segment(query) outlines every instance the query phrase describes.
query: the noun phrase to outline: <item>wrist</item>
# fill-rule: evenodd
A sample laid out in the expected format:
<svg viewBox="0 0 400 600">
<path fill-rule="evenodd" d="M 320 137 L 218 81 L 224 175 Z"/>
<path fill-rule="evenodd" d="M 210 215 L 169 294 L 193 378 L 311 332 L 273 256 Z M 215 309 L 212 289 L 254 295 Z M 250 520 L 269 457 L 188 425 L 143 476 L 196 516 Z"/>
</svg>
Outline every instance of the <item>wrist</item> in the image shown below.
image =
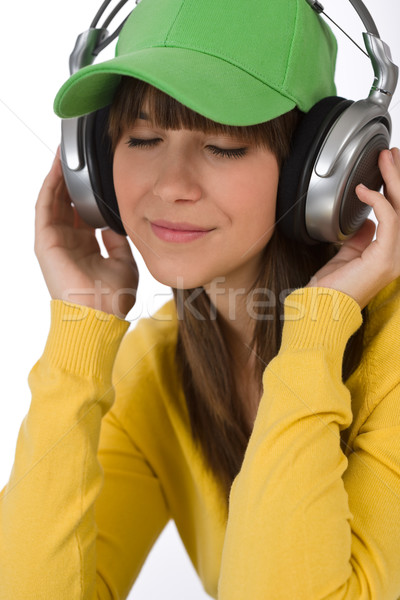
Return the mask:
<svg viewBox="0 0 400 600">
<path fill-rule="evenodd" d="M 339 349 L 344 352 L 345 346 L 350 336 L 358 329 L 362 322 L 361 309 L 357 302 L 350 296 L 338 290 L 323 287 L 308 286 L 296 290 L 287 297 L 284 304 L 284 325 L 282 336 L 281 350 L 294 349 L 321 346 L 333 351 Z"/>
<path fill-rule="evenodd" d="M 52 368 L 59 368 L 78 375 L 91 376 L 104 379 L 110 376 L 114 359 L 120 343 L 129 326 L 129 323 L 113 315 L 84 306 L 61 300 L 51 300 L 51 325 L 43 356 Z"/>
<path fill-rule="evenodd" d="M 102 281 L 96 280 L 93 287 L 86 289 L 69 289 L 64 291 L 60 294 L 52 297 L 54 301 L 57 300 L 80 306 L 103 313 L 115 316 L 120 319 L 124 319 L 135 303 L 137 290 L 133 288 L 123 288 L 116 290 L 111 290 L 108 286 L 103 286 Z"/>
</svg>

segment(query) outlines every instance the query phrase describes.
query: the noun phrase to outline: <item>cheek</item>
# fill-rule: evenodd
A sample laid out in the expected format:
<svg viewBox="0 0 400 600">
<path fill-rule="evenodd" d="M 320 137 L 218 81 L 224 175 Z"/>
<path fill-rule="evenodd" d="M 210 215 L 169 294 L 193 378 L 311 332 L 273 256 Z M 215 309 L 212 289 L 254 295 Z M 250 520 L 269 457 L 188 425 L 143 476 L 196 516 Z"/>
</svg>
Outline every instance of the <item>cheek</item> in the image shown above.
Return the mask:
<svg viewBox="0 0 400 600">
<path fill-rule="evenodd" d="M 125 205 L 129 196 L 130 185 L 130 181 L 129 172 L 124 164 L 125 161 L 121 157 L 118 152 L 118 147 L 115 152 L 113 164 L 113 177 L 114 187 L 120 212 L 122 213 Z"/>
<path fill-rule="evenodd" d="M 258 230 L 270 225 L 275 221 L 276 202 L 279 179 L 279 169 L 275 162 L 271 164 L 267 163 L 264 169 L 258 164 L 252 169 L 242 173 L 237 173 L 230 180 L 228 192 L 225 196 L 225 205 L 226 209 L 238 223 L 253 230 Z"/>
<path fill-rule="evenodd" d="M 137 205 L 139 199 L 145 190 L 145 185 L 143 175 L 140 175 L 140 170 L 133 168 L 131 162 L 124 160 L 124 157 L 119 155 L 116 150 L 113 165 L 113 175 L 114 187 L 121 217 L 124 221 L 124 217 L 129 218 L 134 214 L 134 209 Z"/>
<path fill-rule="evenodd" d="M 279 179 L 279 167 L 274 164 L 266 166 L 265 170 L 258 168 L 251 173 L 241 190 L 242 202 L 238 196 L 236 213 L 237 229 L 236 244 L 242 255 L 248 259 L 262 251 L 268 243 L 275 229 L 276 202 Z"/>
</svg>

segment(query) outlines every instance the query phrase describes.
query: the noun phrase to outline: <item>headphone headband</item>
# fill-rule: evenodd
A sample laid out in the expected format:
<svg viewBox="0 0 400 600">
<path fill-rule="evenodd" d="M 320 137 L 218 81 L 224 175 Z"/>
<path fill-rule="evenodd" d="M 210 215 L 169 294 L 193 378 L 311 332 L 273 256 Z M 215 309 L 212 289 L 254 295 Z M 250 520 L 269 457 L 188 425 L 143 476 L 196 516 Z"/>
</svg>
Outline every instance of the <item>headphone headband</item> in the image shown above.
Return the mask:
<svg viewBox="0 0 400 600">
<path fill-rule="evenodd" d="M 372 64 L 375 77 L 369 96 L 371 100 L 388 108 L 398 80 L 398 68 L 393 63 L 389 46 L 381 39 L 378 29 L 370 13 L 362 0 L 349 0 L 366 28 L 366 32 L 363 33 L 364 43 Z M 118 36 L 126 20 L 134 9 L 127 16 L 112 34 L 108 33 L 107 27 L 129 0 L 120 0 L 101 26 L 97 27 L 99 21 L 112 0 L 105 0 L 96 14 L 90 25 L 89 29 L 78 36 L 74 49 L 71 54 L 69 62 L 70 74 L 74 73 L 85 66 L 92 64 L 97 55 Z M 324 6 L 317 0 L 305 0 L 316 13 L 320 14 L 324 12 Z M 139 4 L 141 0 L 135 0 L 135 5 Z"/>
<path fill-rule="evenodd" d="M 381 39 L 376 25 L 370 13 L 367 8 L 361 0 L 349 0 L 355 10 L 366 28 L 366 32 L 363 33 L 364 42 L 367 52 L 372 64 L 375 77 L 369 96 L 371 100 L 388 108 L 398 80 L 398 67 L 393 64 L 389 46 Z M 324 6 L 317 0 L 305 0 L 318 14 L 324 13 Z"/>
<path fill-rule="evenodd" d="M 379 154 L 390 143 L 391 121 L 388 109 L 398 81 L 398 67 L 392 63 L 390 48 L 380 37 L 374 20 L 361 0 L 349 0 L 367 30 L 363 35 L 365 46 L 374 71 L 374 80 L 368 98 L 354 102 L 335 97 L 325 98 L 319 102 L 305 115 L 293 142 L 294 150 L 282 168 L 277 203 L 277 225 L 290 237 L 305 243 L 344 240 L 361 226 L 370 209 L 358 200 L 354 190 L 358 183 L 363 182 L 373 189 L 380 189 L 382 180 L 377 163 Z M 108 226 L 120 233 L 125 233 L 119 215 L 117 202 L 113 188 L 111 151 L 105 148 L 104 138 L 100 134 L 108 117 L 100 110 L 88 116 L 62 120 L 62 136 L 61 153 L 65 179 L 72 199 L 83 218 L 94 227 Z M 119 33 L 126 19 L 110 35 L 106 29 L 128 0 L 120 0 L 101 26 L 97 25 L 112 0 L 104 0 L 89 29 L 78 37 L 70 59 L 71 74 L 93 63 L 95 58 Z M 318 0 L 304 0 L 317 14 L 324 13 L 324 8 Z"/>
<path fill-rule="evenodd" d="M 357 12 L 365 27 L 367 32 L 371 33 L 377 37 L 380 37 L 378 30 L 374 21 L 371 15 L 368 10 L 364 4 L 361 0 L 349 0 L 353 7 Z M 319 14 L 323 13 L 325 9 L 323 5 L 317 0 L 306 0 L 309 5 Z"/>
</svg>

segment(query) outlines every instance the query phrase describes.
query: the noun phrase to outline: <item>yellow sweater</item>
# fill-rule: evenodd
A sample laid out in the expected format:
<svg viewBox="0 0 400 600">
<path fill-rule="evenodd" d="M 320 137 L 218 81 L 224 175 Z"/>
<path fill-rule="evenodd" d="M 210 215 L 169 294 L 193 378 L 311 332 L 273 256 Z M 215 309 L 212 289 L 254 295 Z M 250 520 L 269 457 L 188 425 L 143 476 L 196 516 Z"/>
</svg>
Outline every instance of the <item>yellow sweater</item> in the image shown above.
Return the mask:
<svg viewBox="0 0 400 600">
<path fill-rule="evenodd" d="M 400 280 L 390 285 L 372 301 L 362 362 L 344 386 L 340 379 L 342 355 L 349 336 L 361 325 L 360 307 L 345 294 L 320 288 L 299 289 L 286 299 L 282 349 L 264 371 L 264 392 L 242 467 L 232 486 L 228 510 L 218 485 L 192 442 L 183 393 L 176 375 L 174 359 L 177 325 L 172 301 L 152 318 L 144 319 L 124 338 L 129 323 L 104 313 L 59 301 L 52 301 L 52 325 L 44 353 L 30 373 L 32 404 L 20 430 L 12 474 L 0 497 L 0 600 L 105 600 L 125 598 L 157 536 L 170 518 L 174 519 L 190 557 L 208 593 L 219 600 L 320 600 L 353 599 L 396 600 L 400 595 Z"/>
</svg>

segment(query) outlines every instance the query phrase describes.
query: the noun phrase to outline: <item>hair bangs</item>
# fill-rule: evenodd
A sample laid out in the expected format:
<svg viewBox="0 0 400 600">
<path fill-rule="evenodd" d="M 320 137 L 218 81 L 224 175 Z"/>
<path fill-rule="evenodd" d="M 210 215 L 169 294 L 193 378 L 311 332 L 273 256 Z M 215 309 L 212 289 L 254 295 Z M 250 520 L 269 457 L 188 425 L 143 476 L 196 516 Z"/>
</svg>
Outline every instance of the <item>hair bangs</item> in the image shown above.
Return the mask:
<svg viewBox="0 0 400 600">
<path fill-rule="evenodd" d="M 289 154 L 291 138 L 299 119 L 300 111 L 294 109 L 288 113 L 264 123 L 248 126 L 234 126 L 218 123 L 201 115 L 182 104 L 167 94 L 143 81 L 130 77 L 123 76 L 110 109 L 109 124 L 109 133 L 113 150 L 114 150 L 122 135 L 140 116 L 144 109 L 151 124 L 166 130 L 174 130 L 185 129 L 225 135 L 234 137 L 254 145 L 266 147 L 275 154 L 280 165 Z"/>
</svg>

